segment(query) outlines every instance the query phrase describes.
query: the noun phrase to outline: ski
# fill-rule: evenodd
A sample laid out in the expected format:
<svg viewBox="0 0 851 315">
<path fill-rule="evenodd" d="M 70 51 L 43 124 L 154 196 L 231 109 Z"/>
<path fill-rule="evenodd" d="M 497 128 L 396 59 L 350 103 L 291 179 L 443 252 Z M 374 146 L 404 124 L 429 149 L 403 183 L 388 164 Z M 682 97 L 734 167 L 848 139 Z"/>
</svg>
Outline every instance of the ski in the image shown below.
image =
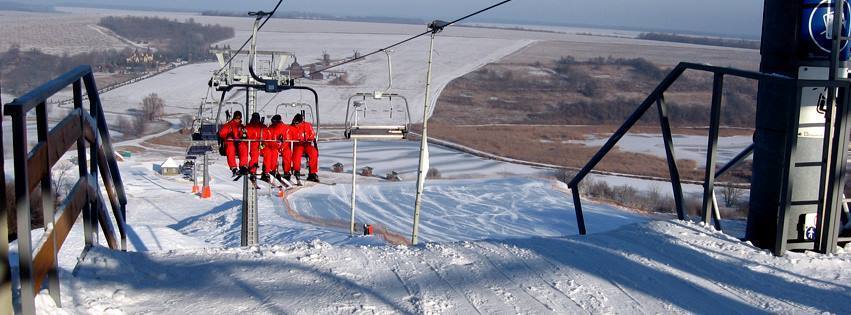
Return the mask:
<svg viewBox="0 0 851 315">
<path fill-rule="evenodd" d="M 272 188 L 275 188 L 280 189 L 284 187 L 281 185 L 277 185 L 272 182 L 271 179 L 267 180 L 260 178 L 260 180 L 269 184 Z"/>
</svg>

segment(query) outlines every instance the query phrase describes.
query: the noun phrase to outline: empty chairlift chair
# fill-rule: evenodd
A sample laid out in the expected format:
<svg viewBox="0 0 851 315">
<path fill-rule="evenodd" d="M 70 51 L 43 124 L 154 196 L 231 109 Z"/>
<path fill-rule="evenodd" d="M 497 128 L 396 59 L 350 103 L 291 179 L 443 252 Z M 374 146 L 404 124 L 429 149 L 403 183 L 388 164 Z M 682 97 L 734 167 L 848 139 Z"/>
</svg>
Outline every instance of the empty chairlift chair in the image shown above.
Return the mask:
<svg viewBox="0 0 851 315">
<path fill-rule="evenodd" d="M 349 98 L 346 117 L 346 121 L 344 134 L 346 139 L 375 140 L 406 140 L 411 122 L 407 99 L 399 94 L 375 92 L 376 93 L 358 93 Z"/>
</svg>

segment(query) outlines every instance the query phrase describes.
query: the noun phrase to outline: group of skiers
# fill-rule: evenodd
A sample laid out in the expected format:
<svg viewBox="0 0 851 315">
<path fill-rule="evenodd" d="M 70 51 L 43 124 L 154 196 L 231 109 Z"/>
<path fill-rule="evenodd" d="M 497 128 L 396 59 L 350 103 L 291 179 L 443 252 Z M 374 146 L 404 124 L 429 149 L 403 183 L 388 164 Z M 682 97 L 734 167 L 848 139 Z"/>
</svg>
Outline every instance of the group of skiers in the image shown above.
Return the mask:
<svg viewBox="0 0 851 315">
<path fill-rule="evenodd" d="M 258 169 L 262 171 L 260 179 L 269 182 L 271 176 L 289 181 L 293 175 L 300 181 L 301 172 L 302 156 L 307 155 L 309 164 L 308 181 L 320 182 L 317 175 L 318 169 L 318 154 L 315 131 L 309 122 L 305 122 L 302 114 L 296 114 L 293 118 L 291 124 L 283 123 L 281 115 L 274 115 L 271 119 L 271 124 L 267 126 L 263 122 L 259 113 L 253 113 L 248 124 L 243 125 L 241 111 L 235 111 L 230 121 L 223 125 L 218 134 L 223 146 L 228 165 L 233 173 L 233 177 L 249 175 L 253 178 L 257 173 Z M 282 173 L 278 172 L 278 165 L 279 155 L 282 161 Z M 260 156 L 264 157 L 261 170 L 260 166 Z"/>
</svg>

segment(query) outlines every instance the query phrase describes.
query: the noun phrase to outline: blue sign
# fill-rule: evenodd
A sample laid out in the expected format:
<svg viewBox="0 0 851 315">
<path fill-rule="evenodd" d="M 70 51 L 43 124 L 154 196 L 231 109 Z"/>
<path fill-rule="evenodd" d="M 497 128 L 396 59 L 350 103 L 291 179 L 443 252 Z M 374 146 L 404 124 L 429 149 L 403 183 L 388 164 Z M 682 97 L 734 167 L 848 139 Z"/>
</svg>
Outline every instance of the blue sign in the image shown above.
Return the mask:
<svg viewBox="0 0 851 315">
<path fill-rule="evenodd" d="M 834 0 L 804 0 L 801 36 L 802 35 L 801 41 L 805 48 L 805 58 L 810 59 L 822 60 L 829 58 L 833 45 L 833 39 L 838 36 L 833 32 L 834 6 Z M 846 1 L 844 8 L 844 12 L 842 24 L 842 37 L 846 37 L 851 36 L 851 5 Z M 840 60 L 847 61 L 849 58 L 849 45 L 848 41 L 841 42 Z"/>
</svg>

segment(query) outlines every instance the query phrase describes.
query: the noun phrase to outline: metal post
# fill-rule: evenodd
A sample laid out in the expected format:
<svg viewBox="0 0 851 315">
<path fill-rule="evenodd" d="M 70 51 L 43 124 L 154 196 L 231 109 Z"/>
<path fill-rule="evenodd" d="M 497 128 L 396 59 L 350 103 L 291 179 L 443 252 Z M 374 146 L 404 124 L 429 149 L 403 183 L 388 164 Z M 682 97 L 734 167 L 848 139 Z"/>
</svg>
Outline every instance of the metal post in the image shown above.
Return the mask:
<svg viewBox="0 0 851 315">
<path fill-rule="evenodd" d="M 724 75 L 717 72 L 714 77 L 709 131 L 705 172 L 702 213 L 704 225 L 708 225 L 711 223 L 714 200 L 715 174 L 717 155 L 717 146 L 719 134 L 722 96 Z"/>
<path fill-rule="evenodd" d="M 584 220 L 584 215 L 581 204 L 581 198 L 578 186 L 570 188 L 572 193 L 574 203 L 576 218 L 577 216 L 577 223 L 580 235 L 586 235 L 587 232 Z"/>
<path fill-rule="evenodd" d="M 423 126 L 421 135 L 420 156 L 418 170 L 417 188 L 415 200 L 415 205 L 413 223 L 412 240 L 412 244 L 416 245 L 418 241 L 418 229 L 425 178 L 424 166 L 428 163 L 427 148 L 427 124 L 429 116 L 428 112 L 430 99 L 430 90 L 432 78 L 432 68 L 434 41 L 437 32 L 431 33 L 428 57 L 428 64 L 427 77 L 425 91 L 425 95 L 423 119 Z"/>
<path fill-rule="evenodd" d="M 847 152 L 836 152 L 840 148 L 847 151 L 847 134 L 841 134 L 847 131 L 847 98 L 843 96 L 843 103 L 840 107 L 837 101 L 837 88 L 828 86 L 827 93 L 827 110 L 824 142 L 822 154 L 822 170 L 820 180 L 819 193 L 818 218 L 815 242 L 815 249 L 822 253 L 835 253 L 839 216 L 840 212 L 837 207 L 841 201 L 840 197 L 843 192 Z M 844 12 L 845 0 L 837 0 L 832 2 L 834 15 L 832 27 L 833 33 L 828 80 L 835 82 L 838 78 L 838 71 L 842 46 L 840 38 L 846 33 L 842 29 L 845 19 Z M 834 182 L 840 180 L 843 182 Z"/>
<path fill-rule="evenodd" d="M 98 186 L 98 149 L 102 146 L 101 138 L 96 135 L 95 137 L 95 141 L 90 147 L 90 157 L 89 155 L 90 163 L 89 169 L 91 176 L 91 187 L 96 190 Z M 93 198 L 91 202 L 91 223 L 94 243 L 97 244 L 99 236 L 98 230 L 99 202 L 98 198 Z M 90 104 L 90 113 L 92 117 L 97 117 L 97 111 L 99 110 L 96 102 L 92 101 Z M 99 134 L 100 125 L 97 125 L 97 132 Z M 91 94 L 90 99 L 91 101 Z"/>
<path fill-rule="evenodd" d="M 816 249 L 822 253 L 835 253 L 837 248 L 837 241 L 840 230 L 840 216 L 842 212 L 843 197 L 845 182 L 849 126 L 849 93 L 848 89 L 843 89 L 842 96 L 837 103 L 833 125 L 832 142 L 830 146 L 830 159 L 831 163 L 826 166 L 827 174 L 826 181 L 822 184 L 826 186 L 824 208 L 819 214 L 821 223 L 817 230 L 816 243 Z"/>
<path fill-rule="evenodd" d="M 52 263 L 47 275 L 47 289 L 57 306 L 61 307 L 60 288 L 58 274 L 57 243 L 54 232 L 52 233 L 55 223 L 55 201 L 54 190 L 52 186 L 52 179 L 50 159 L 45 159 L 43 167 L 47 170 L 42 178 L 40 183 L 42 198 L 42 207 L 44 231 L 45 235 L 52 236 L 45 241 L 52 243 Z M 49 152 L 48 129 L 48 121 L 46 104 L 43 102 L 36 107 L 37 129 L 37 134 L 38 140 Z"/>
<path fill-rule="evenodd" d="M 677 214 L 679 220 L 685 220 L 685 216 L 683 194 L 680 176 L 675 155 L 675 150 L 672 138 L 672 134 L 668 112 L 668 107 L 662 94 L 657 100 L 657 105 L 659 116 L 660 126 L 662 130 L 667 159 L 672 185 L 674 198 Z"/>
<path fill-rule="evenodd" d="M 203 158 L 203 165 L 204 169 L 203 174 L 203 185 L 202 192 L 204 191 L 208 191 L 210 187 L 209 168 L 209 152 L 205 152 Z"/>
<path fill-rule="evenodd" d="M 34 300 L 35 296 L 32 266 L 33 257 L 31 231 L 30 198 L 27 159 L 28 155 L 27 144 L 27 125 L 25 113 L 18 112 L 12 117 L 13 129 L 14 164 L 17 224 L 17 233 L 19 264 L 20 301 L 22 314 L 35 314 Z"/>
<path fill-rule="evenodd" d="M 243 196 L 242 217 L 241 246 L 255 246 L 259 244 L 257 208 L 257 191 L 252 184 L 249 179 L 250 174 L 243 178 Z M 250 88 L 246 88 L 246 112 L 243 117 L 249 117 L 256 109 L 256 91 Z M 253 79 L 248 78 L 249 84 L 255 83 Z M 251 143 L 247 141 L 247 145 L 250 147 Z"/>
<path fill-rule="evenodd" d="M 351 210 L 351 216 L 350 233 L 353 237 L 355 234 L 355 224 L 356 202 L 356 185 L 357 153 L 357 139 L 353 139 L 353 158 L 352 175 Z"/>
<path fill-rule="evenodd" d="M 14 309 L 12 295 L 12 282 L 11 269 L 9 257 L 8 222 L 8 214 L 7 201 L 9 196 L 6 195 L 6 179 L 4 178 L 0 183 L 0 313 L 7 314 L 12 314 Z M 5 173 L 5 152 L 3 144 L 2 133 L 0 133 L 0 153 L 3 157 L 0 161 L 0 172 Z M 2 108 L 2 99 L 0 99 L 0 130 L 2 130 L 2 119 L 3 115 Z"/>
</svg>

